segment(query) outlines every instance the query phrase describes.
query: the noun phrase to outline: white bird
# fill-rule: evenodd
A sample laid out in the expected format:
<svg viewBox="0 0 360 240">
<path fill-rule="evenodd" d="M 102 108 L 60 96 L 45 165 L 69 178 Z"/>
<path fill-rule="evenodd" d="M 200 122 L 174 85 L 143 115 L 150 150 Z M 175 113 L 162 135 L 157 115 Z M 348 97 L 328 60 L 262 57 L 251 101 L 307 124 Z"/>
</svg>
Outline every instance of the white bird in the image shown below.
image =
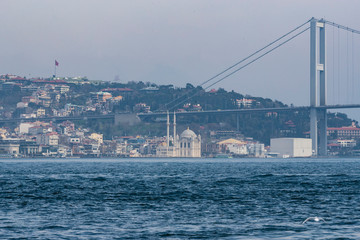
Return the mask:
<svg viewBox="0 0 360 240">
<path fill-rule="evenodd" d="M 322 221 L 326 223 L 326 222 L 323 218 L 319 217 L 310 217 L 308 218 L 301 223 L 304 224 L 308 221 L 313 221 L 317 222 Z"/>
</svg>

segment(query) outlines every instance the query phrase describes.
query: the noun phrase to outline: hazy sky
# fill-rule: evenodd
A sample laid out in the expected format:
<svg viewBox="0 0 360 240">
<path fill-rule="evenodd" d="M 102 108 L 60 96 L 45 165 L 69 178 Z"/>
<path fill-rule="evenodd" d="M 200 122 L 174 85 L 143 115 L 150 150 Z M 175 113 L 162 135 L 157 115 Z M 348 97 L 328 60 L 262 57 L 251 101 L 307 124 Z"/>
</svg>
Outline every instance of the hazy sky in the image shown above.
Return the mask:
<svg viewBox="0 0 360 240">
<path fill-rule="evenodd" d="M 188 82 L 197 85 L 229 66 L 314 16 L 318 18 L 323 18 L 360 30 L 360 1 L 354 0 L 331 1 L 327 0 L 304 0 L 300 1 L 280 0 L 215 0 L 127 0 L 0 0 L 0 26 L 1 30 L 0 45 L 0 74 L 10 73 L 28 77 L 45 77 L 53 75 L 55 58 L 59 63 L 58 76 L 85 76 L 93 80 L 114 80 L 117 75 L 121 82 L 136 81 L 153 82 L 157 84 L 171 84 L 182 87 Z M 216 86 L 246 94 L 280 100 L 288 104 L 305 105 L 309 103 L 309 34 L 308 32 L 267 57 Z"/>
</svg>

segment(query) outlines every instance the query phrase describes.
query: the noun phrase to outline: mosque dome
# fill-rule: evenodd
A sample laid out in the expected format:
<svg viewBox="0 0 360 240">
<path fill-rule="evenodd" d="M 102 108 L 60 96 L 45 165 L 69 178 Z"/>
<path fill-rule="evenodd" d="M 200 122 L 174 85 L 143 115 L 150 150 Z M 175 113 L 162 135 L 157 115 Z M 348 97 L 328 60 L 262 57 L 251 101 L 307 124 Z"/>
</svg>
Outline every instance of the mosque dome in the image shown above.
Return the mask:
<svg viewBox="0 0 360 240">
<path fill-rule="evenodd" d="M 191 130 L 188 128 L 182 132 L 180 136 L 180 138 L 195 138 L 197 137 L 195 133 Z"/>
</svg>

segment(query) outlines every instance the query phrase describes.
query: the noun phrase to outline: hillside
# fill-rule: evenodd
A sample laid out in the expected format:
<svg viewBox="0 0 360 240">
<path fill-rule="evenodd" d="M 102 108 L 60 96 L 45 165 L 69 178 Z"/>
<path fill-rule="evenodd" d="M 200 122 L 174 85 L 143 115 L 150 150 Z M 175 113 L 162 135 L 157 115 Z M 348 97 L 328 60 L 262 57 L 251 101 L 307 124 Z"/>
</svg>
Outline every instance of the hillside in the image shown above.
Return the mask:
<svg viewBox="0 0 360 240">
<path fill-rule="evenodd" d="M 130 82 L 126 84 L 112 83 L 105 83 L 100 86 L 96 86 L 97 90 L 102 90 L 112 88 L 126 88 L 134 90 L 131 94 L 126 94 L 123 100 L 117 105 L 113 107 L 112 112 L 118 112 L 127 111 L 132 112 L 161 111 L 166 110 L 175 111 L 195 111 L 225 109 L 246 108 L 263 108 L 284 107 L 288 105 L 278 101 L 266 98 L 249 96 L 220 88 L 216 90 L 205 91 L 200 87 L 195 87 L 188 83 L 184 88 L 175 87 L 172 85 L 158 85 L 149 83 L 135 82 Z M 239 124 L 235 115 L 226 116 L 222 115 L 201 117 L 197 116 L 178 118 L 178 127 L 184 129 L 188 126 L 207 135 L 211 131 L 221 130 L 222 131 L 234 131 L 239 130 L 243 135 L 268 144 L 270 138 L 277 137 L 305 137 L 309 129 L 309 112 L 305 111 L 296 111 L 294 112 L 283 112 L 281 113 L 269 112 L 265 114 L 260 113 L 239 115 Z M 124 134 L 165 135 L 165 127 L 163 123 L 148 123 L 135 126 L 119 126 L 111 130 L 106 126 L 100 127 L 101 123 L 94 124 L 100 130 L 107 132 L 109 137 L 115 134 Z M 353 120 L 348 118 L 346 114 L 338 113 L 328 113 L 328 123 L 330 127 L 350 126 Z M 140 103 L 147 106 L 149 108 L 135 108 Z M 122 93 L 114 91 L 113 96 L 119 95 Z"/>
<path fill-rule="evenodd" d="M 271 99 L 246 95 L 232 91 L 227 91 L 222 88 L 206 91 L 200 87 L 195 87 L 189 83 L 183 88 L 170 85 L 158 85 L 151 83 L 136 82 L 132 81 L 127 83 L 96 81 L 90 81 L 86 79 L 36 79 L 15 78 L 11 79 L 2 79 L 2 91 L 0 95 L 1 118 L 19 117 L 25 114 L 34 114 L 40 109 L 44 109 L 45 116 L 70 116 L 94 114 L 104 114 L 124 112 L 152 112 L 168 110 L 173 111 L 195 111 L 242 108 L 262 108 L 285 107 L 284 103 Z M 207 135 L 212 131 L 237 131 L 243 135 L 268 144 L 271 137 L 304 137 L 309 130 L 309 113 L 305 111 L 296 111 L 279 113 L 273 112 L 245 114 L 239 115 L 238 119 L 236 115 L 197 116 L 179 117 L 178 122 L 179 131 L 189 126 L 197 132 Z M 83 126 L 104 133 L 106 138 L 110 139 L 115 136 L 132 135 L 138 135 L 161 136 L 165 135 L 166 128 L 162 122 L 144 123 L 133 126 L 115 126 L 110 122 L 102 120 L 77 122 Z M 349 119 L 345 114 L 337 113 L 329 113 L 328 125 L 331 127 L 350 126 L 353 120 Z"/>
</svg>

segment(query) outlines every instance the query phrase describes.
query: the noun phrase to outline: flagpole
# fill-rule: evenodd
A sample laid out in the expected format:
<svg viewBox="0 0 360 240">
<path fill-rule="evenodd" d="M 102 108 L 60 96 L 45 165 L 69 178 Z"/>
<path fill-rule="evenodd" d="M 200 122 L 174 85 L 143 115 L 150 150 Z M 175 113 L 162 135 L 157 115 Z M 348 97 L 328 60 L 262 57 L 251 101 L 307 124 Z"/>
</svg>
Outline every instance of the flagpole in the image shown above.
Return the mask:
<svg viewBox="0 0 360 240">
<path fill-rule="evenodd" d="M 56 76 L 56 71 L 57 67 L 59 64 L 55 58 L 54 74 L 54 79 Z"/>
</svg>

